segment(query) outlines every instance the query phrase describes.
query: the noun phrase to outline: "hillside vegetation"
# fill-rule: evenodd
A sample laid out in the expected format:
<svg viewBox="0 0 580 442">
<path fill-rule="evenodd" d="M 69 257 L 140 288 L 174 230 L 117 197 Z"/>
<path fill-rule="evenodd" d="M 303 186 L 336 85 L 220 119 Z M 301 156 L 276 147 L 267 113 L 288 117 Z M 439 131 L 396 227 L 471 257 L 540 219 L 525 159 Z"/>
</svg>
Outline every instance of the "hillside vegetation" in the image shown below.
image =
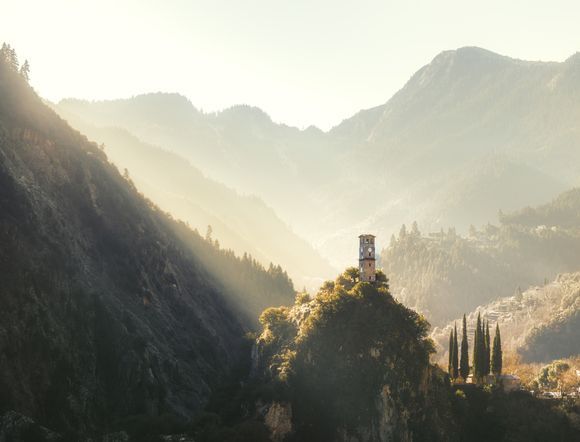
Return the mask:
<svg viewBox="0 0 580 442">
<path fill-rule="evenodd" d="M 290 229 L 277 215 L 256 196 L 244 196 L 208 177 L 182 156 L 143 142 L 125 129 L 107 126 L 100 127 L 84 122 L 82 118 L 72 112 L 67 112 L 65 107 L 60 106 L 56 109 L 76 128 L 93 140 L 103 144 L 106 155 L 122 170 L 127 169 L 137 188 L 160 207 L 202 232 L 211 224 L 213 237 L 218 239 L 222 247 L 233 250 L 238 254 L 248 253 L 265 266 L 277 262 L 291 275 L 297 286 L 310 288 L 317 287 L 323 279 L 333 273 L 329 264 L 323 260 L 314 248 Z"/>
<path fill-rule="evenodd" d="M 574 440 L 580 434 L 571 422 L 579 416 L 572 403 L 569 410 L 535 398 L 526 392 L 503 393 L 502 389 L 482 389 L 474 385 L 450 386 L 449 380 L 441 370 L 428 362 L 433 346 L 427 335 L 429 325 L 421 316 L 400 304 L 390 295 L 384 274 L 377 272 L 377 284 L 359 283 L 357 268 L 347 270 L 334 281 L 327 281 L 313 300 L 301 293 L 292 308 L 269 308 L 261 314 L 262 331 L 254 346 L 248 379 L 239 386 L 216 396 L 204 414 L 195 419 L 190 434 L 199 442 L 220 441 L 337 442 L 354 440 L 372 442 L 405 441 L 485 441 Z"/>
<path fill-rule="evenodd" d="M 577 271 L 580 267 L 580 220 L 578 216 L 580 201 L 578 190 L 574 189 L 559 196 L 551 202 L 535 209 L 529 208 L 505 215 L 500 213 L 500 226 L 489 224 L 478 230 L 472 227 L 468 236 L 458 235 L 453 229 L 423 236 L 417 228 L 401 229 L 398 236 L 392 238 L 390 245 L 382 251 L 381 258 L 384 269 L 391 279 L 394 294 L 406 304 L 421 311 L 435 324 L 439 325 L 494 299 L 512 295 L 517 288 L 539 285 L 556 277 L 558 273 Z"/>
<path fill-rule="evenodd" d="M 242 353 L 242 335 L 255 324 L 256 313 L 267 306 L 294 299 L 292 283 L 280 267 L 267 269 L 247 258 L 238 258 L 168 216 L 138 193 L 129 178 L 120 174 L 96 145 L 74 130 L 43 103 L 8 59 L 0 58 L 0 247 L 0 272 L 2 276 L 0 320 L 0 414 L 13 409 L 58 432 L 70 434 L 70 440 L 81 440 L 80 434 L 105 433 L 126 417 L 138 415 L 152 417 L 167 413 L 187 417 L 204 405 L 216 385 L 228 375 Z"/>
<path fill-rule="evenodd" d="M 253 423 L 255 441 L 269 440 L 286 441 L 337 441 L 360 440 L 376 441 L 399 440 L 445 440 L 450 420 L 447 388 L 441 371 L 429 365 L 429 355 L 433 348 L 427 338 L 428 324 L 423 318 L 395 301 L 389 293 L 386 278 L 379 272 L 377 285 L 358 282 L 358 269 L 350 268 L 334 281 L 328 281 L 313 300 L 302 293 L 292 308 L 271 308 L 264 311 L 260 318 L 263 328 L 252 353 L 252 366 L 249 387 L 236 397 L 238 401 L 226 406 L 230 415 L 222 415 L 237 432 Z M 195 440 L 217 440 L 220 429 L 215 427 L 199 425 Z M 431 413 L 439 405 L 440 413 Z"/>
<path fill-rule="evenodd" d="M 522 362 L 546 362 L 562 358 L 572 357 L 580 354 L 580 273 L 560 274 L 555 280 L 546 285 L 531 287 L 525 291 L 517 290 L 513 296 L 500 298 L 482 306 L 467 314 L 467 322 L 470 330 L 474 329 L 478 313 L 483 319 L 490 320 L 492 325 L 499 322 L 501 330 L 503 347 L 506 352 L 520 355 Z M 441 360 L 448 349 L 447 339 L 454 323 L 460 324 L 460 317 L 443 327 L 435 328 L 431 336 L 437 344 Z"/>
</svg>

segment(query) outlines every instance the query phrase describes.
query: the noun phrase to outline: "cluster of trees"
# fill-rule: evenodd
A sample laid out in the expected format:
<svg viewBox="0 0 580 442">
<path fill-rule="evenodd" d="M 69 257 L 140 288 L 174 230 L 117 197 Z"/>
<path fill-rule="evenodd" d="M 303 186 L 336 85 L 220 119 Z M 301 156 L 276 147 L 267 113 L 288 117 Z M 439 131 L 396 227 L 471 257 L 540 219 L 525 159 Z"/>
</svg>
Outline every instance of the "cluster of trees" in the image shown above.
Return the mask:
<svg viewBox="0 0 580 442">
<path fill-rule="evenodd" d="M 382 272 L 377 272 L 377 281 L 374 285 L 360 283 L 358 268 L 349 268 L 333 281 L 327 281 L 312 300 L 302 296 L 293 308 L 271 308 L 264 311 L 260 318 L 263 329 L 257 343 L 263 380 L 270 385 L 279 385 L 282 391 L 281 397 L 289 397 L 292 404 L 292 416 L 296 434 L 294 440 L 338 440 L 337 435 L 341 430 L 354 436 L 362 428 L 368 428 L 380 417 L 381 410 L 373 405 L 386 388 L 394 399 L 394 414 L 411 416 L 406 424 L 395 419 L 391 431 L 406 435 L 412 425 L 416 440 L 426 440 L 420 436 L 437 427 L 425 409 L 425 397 L 418 391 L 429 365 L 429 355 L 433 352 L 432 343 L 427 337 L 429 325 L 424 318 L 393 299 L 388 290 L 388 281 Z M 442 379 L 432 381 L 444 390 Z"/>
<path fill-rule="evenodd" d="M 563 360 L 556 360 L 542 367 L 539 371 L 536 378 L 532 381 L 530 386 L 535 390 L 544 391 L 559 391 L 561 395 L 577 392 L 580 385 L 580 381 L 576 373 L 580 361 L 577 357 L 573 359 Z"/>
<path fill-rule="evenodd" d="M 580 220 L 580 191 L 574 190 L 562 195 L 548 205 L 536 209 L 529 209 L 513 215 L 502 215 L 500 225 L 489 224 L 477 229 L 471 228 L 469 235 L 461 236 L 454 229 L 423 235 L 414 222 L 412 228 L 402 227 L 398 235 L 391 238 L 390 246 L 381 252 L 381 260 L 384 270 L 389 276 L 394 295 L 407 305 L 428 317 L 431 323 L 438 326 L 460 316 L 462 311 L 470 311 L 500 296 L 511 296 L 517 286 L 540 285 L 560 273 L 577 271 L 579 265 L 580 231 L 578 227 Z"/>
<path fill-rule="evenodd" d="M 246 253 L 238 257 L 233 250 L 222 248 L 218 240 L 212 238 L 212 229 L 209 225 L 204 238 L 195 228 L 193 232 L 187 224 L 180 221 L 172 221 L 171 226 L 181 239 L 194 252 L 201 265 L 221 287 L 224 294 L 231 304 L 242 317 L 247 326 L 253 329 L 258 328 L 258 317 L 263 310 L 271 306 L 292 305 L 296 294 L 292 280 L 287 273 L 281 266 L 272 263 L 266 268 L 250 254 Z"/>
<path fill-rule="evenodd" d="M 472 385 L 454 385 L 455 392 L 453 406 L 453 411 L 455 419 L 454 433 L 450 440 L 477 442 L 502 441 L 518 442 L 541 441 L 575 441 L 580 440 L 580 430 L 574 422 L 579 418 L 577 407 L 571 404 L 568 408 L 556 403 L 536 398 L 526 391 L 516 391 L 506 395 L 501 389 L 491 389 L 477 388 Z"/>
<path fill-rule="evenodd" d="M 19 64 L 18 57 L 16 51 L 8 43 L 3 43 L 0 49 L 0 61 L 6 65 L 15 72 L 19 72 L 25 80 L 29 82 L 30 68 L 28 60 L 25 60 L 21 67 Z"/>
<path fill-rule="evenodd" d="M 501 374 L 502 370 L 502 357 L 501 338 L 499 324 L 496 324 L 495 334 L 492 347 L 491 343 L 489 329 L 489 321 L 482 321 L 479 313 L 474 336 L 473 348 L 472 368 L 469 364 L 469 349 L 466 320 L 466 315 L 463 316 L 463 333 L 461 347 L 459 352 L 457 329 L 456 324 L 450 333 L 449 340 L 449 352 L 448 373 L 452 379 L 456 379 L 461 378 L 465 381 L 469 375 L 471 368 L 475 381 L 479 382 L 491 373 L 497 376 Z"/>
<path fill-rule="evenodd" d="M 360 439 L 360 432 L 374 431 L 372 422 L 385 417 L 380 405 L 386 391 L 392 404 L 389 427 L 384 430 L 394 439 L 407 436 L 417 441 L 458 440 L 482 441 L 495 440 L 525 441 L 532 440 L 576 440 L 578 433 L 570 424 L 563 411 L 525 392 L 506 395 L 499 389 L 484 389 L 471 385 L 454 385 L 450 394 L 442 370 L 432 367 L 428 393 L 420 392 L 432 349 L 427 335 L 428 325 L 423 318 L 394 300 L 388 293 L 388 282 L 383 273 L 377 273 L 377 285 L 360 284 L 357 268 L 349 268 L 334 280 L 324 283 L 315 298 L 299 293 L 293 307 L 267 308 L 260 317 L 262 331 L 254 347 L 251 374 L 245 381 L 232 383 L 233 390 L 217 394 L 204 413 L 194 420 L 188 433 L 201 442 L 250 440 L 260 442 L 276 438 L 293 441 L 337 440 L 341 434 Z M 292 432 L 287 435 L 272 435 L 264 423 L 264 411 L 273 404 L 291 412 Z M 460 365 L 456 327 L 452 334 L 456 377 L 469 375 L 467 331 L 465 324 Z M 490 355 L 490 367 L 501 373 L 501 366 L 494 365 L 494 354 L 501 356 L 501 343 L 497 327 L 495 348 Z M 480 322 L 479 330 L 485 344 L 488 335 L 487 322 Z M 279 423 L 285 420 L 281 411 Z M 406 422 L 399 418 L 408 415 Z"/>
</svg>

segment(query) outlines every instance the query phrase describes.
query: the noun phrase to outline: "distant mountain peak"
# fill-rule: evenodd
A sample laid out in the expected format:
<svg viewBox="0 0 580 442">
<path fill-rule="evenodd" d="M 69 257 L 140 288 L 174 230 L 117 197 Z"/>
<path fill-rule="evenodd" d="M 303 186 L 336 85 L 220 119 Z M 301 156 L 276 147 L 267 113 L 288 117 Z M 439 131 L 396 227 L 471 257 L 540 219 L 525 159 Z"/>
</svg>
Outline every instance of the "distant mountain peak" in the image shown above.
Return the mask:
<svg viewBox="0 0 580 442">
<path fill-rule="evenodd" d="M 260 108 L 255 106 L 244 104 L 237 104 L 223 110 L 217 113 L 217 117 L 230 117 L 247 118 L 257 122 L 269 123 L 269 124 L 273 123 L 271 117 L 264 111 Z"/>
<path fill-rule="evenodd" d="M 492 51 L 487 49 L 476 46 L 464 46 L 456 49 L 450 49 L 442 51 L 436 58 L 443 55 L 450 54 L 456 56 L 482 56 L 503 57 L 503 56 Z"/>
<path fill-rule="evenodd" d="M 474 46 L 466 46 L 455 49 L 442 51 L 434 58 L 430 64 L 438 64 L 454 62 L 469 63 L 480 60 L 514 60 L 509 57 L 501 55 L 489 50 Z"/>
<path fill-rule="evenodd" d="M 427 65 L 417 73 L 420 73 L 426 69 L 429 71 L 438 70 L 443 70 L 449 72 L 460 72 L 472 74 L 478 72 L 482 69 L 495 69 L 500 64 L 510 65 L 519 61 L 510 57 L 498 54 L 489 50 L 473 46 L 468 46 L 452 50 L 447 50 L 440 53 Z"/>
</svg>

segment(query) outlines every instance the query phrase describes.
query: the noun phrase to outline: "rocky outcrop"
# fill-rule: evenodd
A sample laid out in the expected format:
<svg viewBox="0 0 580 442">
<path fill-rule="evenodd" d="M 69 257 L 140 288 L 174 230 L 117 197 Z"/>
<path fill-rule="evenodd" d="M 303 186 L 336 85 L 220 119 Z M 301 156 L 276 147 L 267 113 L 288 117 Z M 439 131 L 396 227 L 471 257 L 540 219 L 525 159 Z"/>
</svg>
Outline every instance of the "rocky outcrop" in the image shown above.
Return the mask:
<svg viewBox="0 0 580 442">
<path fill-rule="evenodd" d="M 279 442 L 292 440 L 309 441 L 367 442 L 415 441 L 424 440 L 445 441 L 449 432 L 449 385 L 440 371 L 429 364 L 428 356 L 432 350 L 430 341 L 426 339 L 427 323 L 415 313 L 395 301 L 389 293 L 384 275 L 377 275 L 379 280 L 376 284 L 358 283 L 358 269 L 349 269 L 333 283 L 326 283 L 314 299 L 290 308 L 274 308 L 266 310 L 261 317 L 264 328 L 253 349 L 254 382 L 261 380 L 265 384 L 262 388 L 272 399 L 263 401 L 270 404 L 262 414 L 264 423 L 270 432 L 271 441 Z M 440 406 L 441 416 L 434 405 Z"/>
<path fill-rule="evenodd" d="M 272 442 L 283 442 L 288 435 L 292 432 L 292 405 L 289 403 L 284 403 L 274 402 L 269 407 L 264 417 L 264 422 L 270 432 Z"/>
</svg>

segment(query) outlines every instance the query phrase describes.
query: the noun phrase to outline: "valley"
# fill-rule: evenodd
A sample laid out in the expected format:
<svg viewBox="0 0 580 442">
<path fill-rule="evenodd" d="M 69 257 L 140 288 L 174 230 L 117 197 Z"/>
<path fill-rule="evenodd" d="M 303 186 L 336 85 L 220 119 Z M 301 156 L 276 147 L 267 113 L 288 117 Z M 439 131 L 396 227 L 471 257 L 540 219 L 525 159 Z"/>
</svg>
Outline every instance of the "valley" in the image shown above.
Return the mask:
<svg viewBox="0 0 580 442">
<path fill-rule="evenodd" d="M 90 101 L 72 97 L 53 103 L 41 98 L 31 86 L 29 64 L 20 64 L 15 51 L 4 43 L 0 57 L 0 441 L 151 442 L 293 442 L 482 441 L 577 440 L 580 436 L 580 347 L 580 118 L 580 59 L 577 54 L 562 62 L 533 62 L 510 58 L 473 46 L 442 52 L 421 69 L 385 104 L 359 112 L 329 130 L 300 129 L 277 122 L 256 106 L 238 105 L 208 114 L 178 93 L 149 93 L 122 99 Z M 460 362 L 455 327 L 460 328 L 465 317 Z M 497 332 L 492 341 L 480 323 Z M 521 382 L 512 391 L 503 380 Z"/>
</svg>

